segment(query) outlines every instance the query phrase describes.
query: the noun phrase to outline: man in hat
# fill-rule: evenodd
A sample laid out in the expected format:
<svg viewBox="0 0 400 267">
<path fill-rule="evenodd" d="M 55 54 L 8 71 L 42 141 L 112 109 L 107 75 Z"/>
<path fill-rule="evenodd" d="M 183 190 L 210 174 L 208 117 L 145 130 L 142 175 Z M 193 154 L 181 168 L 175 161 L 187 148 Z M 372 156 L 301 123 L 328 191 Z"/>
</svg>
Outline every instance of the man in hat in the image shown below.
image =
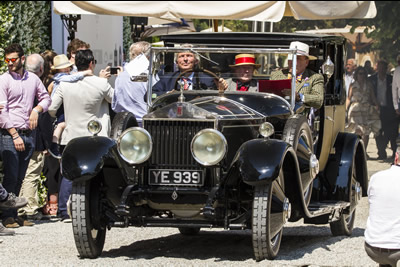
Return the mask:
<svg viewBox="0 0 400 267">
<path fill-rule="evenodd" d="M 182 84 L 185 90 L 199 90 L 216 89 L 216 85 L 214 81 L 214 78 L 202 72 L 198 72 L 190 71 L 188 70 L 194 70 L 199 62 L 198 56 L 189 50 L 193 47 L 191 44 L 185 44 L 181 46 L 184 48 L 188 48 L 188 51 L 180 52 L 176 54 L 175 61 L 180 71 L 174 73 L 161 76 L 159 81 L 153 86 L 153 94 L 160 95 L 169 92 L 173 90 L 180 90 Z M 222 86 L 226 90 L 227 85 L 224 79 L 220 78 L 218 82 L 218 86 Z M 181 77 L 180 81 L 175 82 L 179 75 L 185 71 L 189 71 Z"/>
<path fill-rule="evenodd" d="M 309 61 L 317 59 L 316 57 L 309 55 L 309 46 L 304 43 L 295 41 L 297 42 L 291 42 L 289 49 L 297 49 L 296 80 L 296 101 L 301 101 L 305 105 L 309 107 L 318 108 L 322 107 L 324 96 L 324 78 L 322 75 L 315 72 L 307 68 Z M 289 72 L 285 75 L 281 70 L 277 71 L 271 73 L 271 80 L 291 79 L 292 69 L 292 61 L 289 54 L 289 59 L 288 63 L 289 67 Z M 290 90 L 284 90 L 284 95 L 290 95 Z"/>
<path fill-rule="evenodd" d="M 257 81 L 252 79 L 253 77 L 253 73 L 255 68 L 259 68 L 261 64 L 255 64 L 255 56 L 251 54 L 240 54 L 235 56 L 235 65 L 229 65 L 233 71 L 234 77 L 226 80 L 228 86 L 226 90 L 229 91 L 247 91 L 256 92 L 258 87 L 257 86 Z"/>
</svg>

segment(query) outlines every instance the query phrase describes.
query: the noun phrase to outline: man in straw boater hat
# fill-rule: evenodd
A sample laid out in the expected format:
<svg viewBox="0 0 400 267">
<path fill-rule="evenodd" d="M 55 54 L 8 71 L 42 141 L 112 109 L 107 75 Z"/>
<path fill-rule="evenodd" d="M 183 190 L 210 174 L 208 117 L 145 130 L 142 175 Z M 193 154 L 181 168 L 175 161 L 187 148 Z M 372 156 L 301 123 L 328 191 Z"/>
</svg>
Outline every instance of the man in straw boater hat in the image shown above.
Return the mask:
<svg viewBox="0 0 400 267">
<path fill-rule="evenodd" d="M 324 78 L 322 75 L 315 72 L 307 68 L 309 61 L 317 59 L 316 57 L 309 55 L 309 47 L 307 44 L 300 42 L 296 41 L 291 43 L 289 49 L 297 49 L 297 53 L 296 76 L 297 74 L 296 83 L 296 101 L 301 101 L 305 105 L 309 107 L 317 108 L 317 109 L 321 107 L 323 103 L 324 93 Z M 281 70 L 277 71 L 271 73 L 271 80 L 291 79 L 292 67 L 292 63 L 291 54 L 289 54 L 289 59 L 288 63 L 289 67 L 289 73 L 285 75 Z M 283 93 L 290 96 L 290 90 L 285 90 Z"/>
<path fill-rule="evenodd" d="M 227 91 L 249 91 L 254 92 L 258 91 L 257 86 L 257 81 L 252 79 L 253 77 L 253 73 L 255 68 L 259 68 L 261 64 L 255 64 L 255 56 L 251 54 L 239 54 L 235 56 L 235 65 L 229 65 L 233 71 L 234 77 L 226 80 L 228 86 Z"/>
</svg>

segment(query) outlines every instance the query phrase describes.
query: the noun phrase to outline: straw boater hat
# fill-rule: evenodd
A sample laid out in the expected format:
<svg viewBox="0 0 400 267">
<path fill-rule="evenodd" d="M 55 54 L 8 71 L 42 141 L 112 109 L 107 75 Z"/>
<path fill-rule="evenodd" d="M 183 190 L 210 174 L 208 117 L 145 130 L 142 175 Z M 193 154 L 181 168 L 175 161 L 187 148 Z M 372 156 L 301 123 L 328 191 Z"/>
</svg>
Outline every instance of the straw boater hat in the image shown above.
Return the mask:
<svg viewBox="0 0 400 267">
<path fill-rule="evenodd" d="M 289 49 L 296 49 L 297 47 L 297 53 L 295 54 L 302 56 L 307 56 L 309 60 L 316 60 L 317 58 L 317 57 L 309 55 L 309 45 L 306 44 L 301 42 L 295 41 L 293 42 L 291 42 L 290 45 Z M 289 59 L 291 59 L 291 54 L 289 54 Z"/>
<path fill-rule="evenodd" d="M 239 54 L 235 56 L 235 64 L 233 65 L 229 65 L 229 67 L 236 67 L 246 65 L 251 65 L 256 67 L 254 68 L 258 68 L 262 65 L 258 64 L 255 64 L 255 56 L 251 54 Z"/>
<path fill-rule="evenodd" d="M 53 64 L 52 69 L 63 69 L 69 67 L 73 65 L 68 59 L 66 55 L 62 54 L 55 56 L 53 60 Z"/>
</svg>

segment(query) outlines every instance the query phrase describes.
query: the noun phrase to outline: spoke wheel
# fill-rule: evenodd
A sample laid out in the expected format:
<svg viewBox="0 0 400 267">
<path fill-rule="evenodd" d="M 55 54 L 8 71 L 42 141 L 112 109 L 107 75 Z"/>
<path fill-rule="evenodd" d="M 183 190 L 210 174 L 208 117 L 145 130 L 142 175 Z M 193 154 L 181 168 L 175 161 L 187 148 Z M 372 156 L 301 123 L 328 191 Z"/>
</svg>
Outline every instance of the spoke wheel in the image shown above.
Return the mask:
<svg viewBox="0 0 400 267">
<path fill-rule="evenodd" d="M 97 190 L 91 189 L 92 180 L 87 182 L 79 183 L 74 183 L 72 188 L 71 201 L 72 224 L 75 243 L 78 251 L 81 258 L 97 258 L 102 252 L 105 241 L 106 231 L 105 223 L 101 223 L 98 213 L 100 206 L 100 198 Z"/>
<path fill-rule="evenodd" d="M 117 140 L 124 130 L 131 127 L 136 127 L 139 125 L 138 124 L 135 117 L 132 113 L 128 112 L 120 112 L 115 115 L 115 116 L 112 123 L 110 137 L 115 140 Z"/>
<path fill-rule="evenodd" d="M 281 171 L 277 180 L 271 184 L 261 185 L 255 187 L 253 204 L 252 225 L 252 237 L 253 249 L 256 260 L 259 261 L 266 259 L 272 260 L 277 256 L 280 247 L 283 231 L 283 224 L 279 229 L 271 230 L 274 229 L 271 211 L 271 206 L 274 187 L 281 186 L 284 190 L 283 177 L 283 172 Z"/>
<path fill-rule="evenodd" d="M 198 234 L 200 232 L 200 228 L 193 228 L 185 227 L 181 227 L 179 228 L 178 228 L 180 233 L 183 235 L 189 236 L 193 236 Z"/>
<path fill-rule="evenodd" d="M 310 157 L 312 153 L 313 149 L 313 140 L 311 130 L 308 124 L 307 120 L 305 116 L 298 116 L 296 115 L 289 119 L 286 123 L 284 128 L 282 140 L 283 140 L 292 145 L 293 148 L 296 152 L 297 158 L 298 156 L 299 163 L 304 162 L 304 164 L 309 164 Z M 311 200 L 313 185 L 312 181 L 303 190 L 303 195 L 306 206 L 308 206 Z"/>
</svg>

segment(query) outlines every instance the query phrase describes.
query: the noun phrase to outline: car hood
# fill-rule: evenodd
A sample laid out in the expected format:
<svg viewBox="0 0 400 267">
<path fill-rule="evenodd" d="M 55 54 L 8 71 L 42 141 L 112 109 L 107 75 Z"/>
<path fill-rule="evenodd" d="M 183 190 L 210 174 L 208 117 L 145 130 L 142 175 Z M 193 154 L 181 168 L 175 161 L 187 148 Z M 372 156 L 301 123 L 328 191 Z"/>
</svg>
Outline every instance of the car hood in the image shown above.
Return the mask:
<svg viewBox="0 0 400 267">
<path fill-rule="evenodd" d="M 147 114 L 142 118 L 145 119 L 166 118 L 189 119 L 240 119 L 247 119 L 262 118 L 266 116 L 238 102 L 224 97 L 214 96 L 208 96 L 194 99 L 188 102 L 175 102 L 157 110 Z"/>
</svg>

